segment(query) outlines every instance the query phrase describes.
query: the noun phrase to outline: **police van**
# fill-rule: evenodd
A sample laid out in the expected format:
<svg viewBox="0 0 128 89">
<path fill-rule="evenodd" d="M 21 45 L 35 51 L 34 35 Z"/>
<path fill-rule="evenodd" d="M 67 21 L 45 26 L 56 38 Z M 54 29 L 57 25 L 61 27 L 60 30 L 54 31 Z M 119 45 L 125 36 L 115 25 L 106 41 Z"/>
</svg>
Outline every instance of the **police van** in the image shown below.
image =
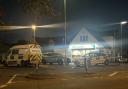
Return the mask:
<svg viewBox="0 0 128 89">
<path fill-rule="evenodd" d="M 3 64 L 6 66 L 12 66 L 10 65 L 17 66 L 26 66 L 30 64 L 37 64 L 38 63 L 39 64 L 42 60 L 42 54 L 40 45 L 34 44 L 27 44 L 23 45 L 18 45 L 11 47 L 7 53 L 6 54 L 3 60 Z"/>
<path fill-rule="evenodd" d="M 90 53 L 89 55 L 90 57 L 89 64 L 94 65 L 102 64 L 107 65 L 108 65 L 111 59 L 110 55 L 100 52 L 98 53 Z"/>
</svg>

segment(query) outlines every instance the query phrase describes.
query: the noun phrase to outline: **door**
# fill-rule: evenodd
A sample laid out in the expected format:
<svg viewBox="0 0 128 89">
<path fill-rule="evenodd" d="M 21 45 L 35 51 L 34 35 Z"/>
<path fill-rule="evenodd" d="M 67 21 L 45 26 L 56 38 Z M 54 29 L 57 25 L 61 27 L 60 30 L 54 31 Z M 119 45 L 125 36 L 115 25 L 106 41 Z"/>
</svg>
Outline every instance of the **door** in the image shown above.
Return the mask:
<svg viewBox="0 0 128 89">
<path fill-rule="evenodd" d="M 14 61 L 18 61 L 19 53 L 19 49 L 13 49 L 12 51 L 12 55 L 10 57 L 11 60 Z"/>
</svg>

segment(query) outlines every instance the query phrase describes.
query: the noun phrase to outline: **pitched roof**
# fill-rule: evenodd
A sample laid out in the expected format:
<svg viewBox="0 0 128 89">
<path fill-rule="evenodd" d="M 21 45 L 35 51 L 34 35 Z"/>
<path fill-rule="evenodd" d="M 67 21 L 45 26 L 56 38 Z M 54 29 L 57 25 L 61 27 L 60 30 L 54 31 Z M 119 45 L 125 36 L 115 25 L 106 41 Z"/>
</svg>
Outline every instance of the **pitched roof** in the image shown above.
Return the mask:
<svg viewBox="0 0 128 89">
<path fill-rule="evenodd" d="M 81 27 L 81 29 L 72 36 L 70 40 L 68 40 L 68 44 L 70 44 L 73 40 L 79 33 L 79 32 L 83 30 L 83 29 L 84 28 L 85 31 L 86 29 L 88 33 L 89 32 L 92 36 L 93 34 L 93 38 L 94 36 L 98 42 L 99 43 L 104 46 L 105 46 L 105 47 L 109 45 L 105 42 L 106 41 L 102 39 L 102 37 L 99 32 L 98 32 L 94 30 L 86 28 L 88 27 L 83 27 L 82 29 Z"/>
</svg>

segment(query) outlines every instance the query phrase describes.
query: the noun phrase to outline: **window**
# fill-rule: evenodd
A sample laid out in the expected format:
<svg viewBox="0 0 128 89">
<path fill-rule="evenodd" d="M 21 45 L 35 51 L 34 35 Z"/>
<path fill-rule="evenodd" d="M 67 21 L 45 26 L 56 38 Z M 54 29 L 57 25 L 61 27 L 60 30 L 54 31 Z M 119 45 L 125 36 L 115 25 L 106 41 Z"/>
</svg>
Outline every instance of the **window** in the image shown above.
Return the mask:
<svg viewBox="0 0 128 89">
<path fill-rule="evenodd" d="M 83 42 L 88 41 L 88 36 L 80 36 L 80 42 Z"/>
<path fill-rule="evenodd" d="M 19 50 L 18 49 L 14 49 L 13 51 L 12 49 L 12 55 L 20 53 L 19 52 Z"/>
</svg>

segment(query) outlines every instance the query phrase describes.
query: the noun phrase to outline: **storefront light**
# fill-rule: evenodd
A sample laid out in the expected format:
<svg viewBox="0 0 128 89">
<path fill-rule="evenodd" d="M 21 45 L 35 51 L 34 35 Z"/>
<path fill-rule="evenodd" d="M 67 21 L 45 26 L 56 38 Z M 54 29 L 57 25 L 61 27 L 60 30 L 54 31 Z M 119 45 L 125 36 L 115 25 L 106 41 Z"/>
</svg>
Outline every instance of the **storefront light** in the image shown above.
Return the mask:
<svg viewBox="0 0 128 89">
<path fill-rule="evenodd" d="M 77 44 L 75 45 L 71 45 L 70 44 L 69 49 L 88 49 L 95 48 L 95 44 Z"/>
<path fill-rule="evenodd" d="M 75 52 L 74 50 L 72 54 L 75 55 L 81 55 L 81 53 L 77 50 L 75 50 Z"/>
</svg>

